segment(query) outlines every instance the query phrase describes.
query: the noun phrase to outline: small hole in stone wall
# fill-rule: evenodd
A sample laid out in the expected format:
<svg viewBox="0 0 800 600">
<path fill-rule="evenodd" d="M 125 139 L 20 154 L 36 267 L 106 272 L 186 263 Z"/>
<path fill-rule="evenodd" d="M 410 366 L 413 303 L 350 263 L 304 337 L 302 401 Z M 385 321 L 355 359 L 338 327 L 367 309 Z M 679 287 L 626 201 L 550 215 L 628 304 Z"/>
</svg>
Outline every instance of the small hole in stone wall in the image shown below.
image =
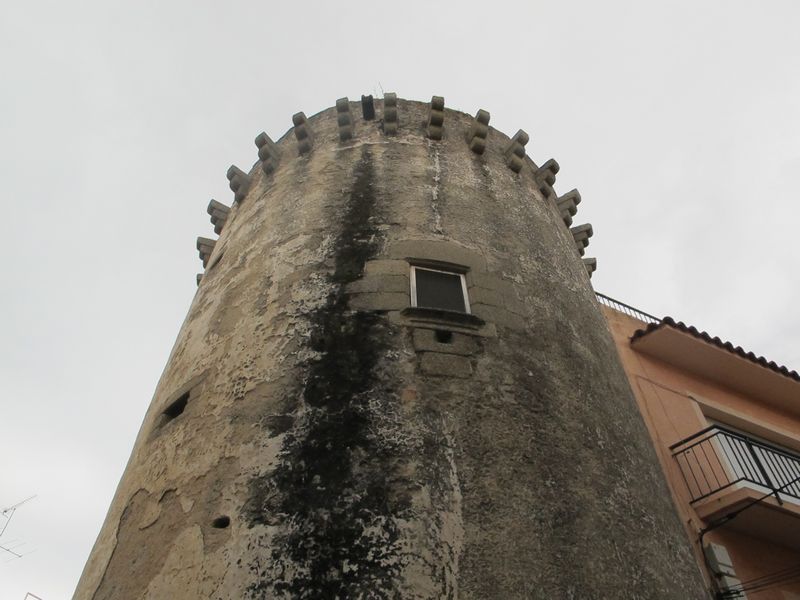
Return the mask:
<svg viewBox="0 0 800 600">
<path fill-rule="evenodd" d="M 453 340 L 453 334 L 451 331 L 443 330 L 435 330 L 435 338 L 437 342 L 445 344 L 451 344 Z"/>
<path fill-rule="evenodd" d="M 190 392 L 186 392 L 168 406 L 163 413 L 167 421 L 169 421 L 177 417 L 184 412 L 190 396 Z"/>
<path fill-rule="evenodd" d="M 230 524 L 230 518 L 227 516 L 220 516 L 212 521 L 212 527 L 219 529 L 227 528 Z"/>
</svg>

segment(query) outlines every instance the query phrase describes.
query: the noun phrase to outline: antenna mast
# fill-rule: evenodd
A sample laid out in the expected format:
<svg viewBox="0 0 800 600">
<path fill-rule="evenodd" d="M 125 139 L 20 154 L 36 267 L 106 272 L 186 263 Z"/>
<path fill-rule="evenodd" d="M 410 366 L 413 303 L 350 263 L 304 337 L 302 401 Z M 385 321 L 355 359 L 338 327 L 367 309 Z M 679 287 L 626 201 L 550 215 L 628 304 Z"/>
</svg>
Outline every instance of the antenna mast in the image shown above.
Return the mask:
<svg viewBox="0 0 800 600">
<path fill-rule="evenodd" d="M 2 537 L 6 530 L 16 510 L 22 505 L 35 498 L 36 494 L 4 509 L 0 510 L 0 516 L 6 520 L 0 526 L 0 537 Z M 15 548 L 19 546 L 17 543 L 14 547 L 4 544 L 0 544 L 0 549 L 12 555 L 17 558 L 21 558 L 23 555 L 15 551 Z"/>
</svg>

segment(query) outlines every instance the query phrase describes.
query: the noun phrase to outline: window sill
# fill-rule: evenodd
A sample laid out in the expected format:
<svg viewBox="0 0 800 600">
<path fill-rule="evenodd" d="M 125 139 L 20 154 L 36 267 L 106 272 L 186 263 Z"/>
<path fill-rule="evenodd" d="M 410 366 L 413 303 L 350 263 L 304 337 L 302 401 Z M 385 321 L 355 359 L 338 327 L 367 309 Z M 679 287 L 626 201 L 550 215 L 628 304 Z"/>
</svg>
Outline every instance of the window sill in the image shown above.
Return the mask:
<svg viewBox="0 0 800 600">
<path fill-rule="evenodd" d="M 479 329 L 486 324 L 484 320 L 472 314 L 433 308 L 417 307 L 409 307 L 401 310 L 401 315 L 414 321 L 451 325 L 473 329 Z"/>
</svg>

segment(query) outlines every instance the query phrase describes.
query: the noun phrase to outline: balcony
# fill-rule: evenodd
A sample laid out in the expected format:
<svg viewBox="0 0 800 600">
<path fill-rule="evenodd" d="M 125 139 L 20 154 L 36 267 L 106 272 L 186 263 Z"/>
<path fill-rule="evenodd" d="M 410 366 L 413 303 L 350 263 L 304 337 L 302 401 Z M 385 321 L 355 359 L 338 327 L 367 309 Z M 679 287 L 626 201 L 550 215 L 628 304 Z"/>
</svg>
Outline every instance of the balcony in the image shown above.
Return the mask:
<svg viewBox="0 0 800 600">
<path fill-rule="evenodd" d="M 718 425 L 708 428 L 670 447 L 677 462 L 691 496 L 691 502 L 695 503 L 741 482 L 749 483 L 765 493 L 773 492 L 777 500 L 781 501 L 781 495 L 800 502 L 800 456 Z"/>
<path fill-rule="evenodd" d="M 724 518 L 746 507 L 731 523 L 731 527 L 749 534 L 779 542 L 791 547 L 800 547 L 800 455 L 720 425 L 713 425 L 671 446 L 671 450 L 688 492 L 690 502 L 700 518 L 709 523 Z"/>
</svg>

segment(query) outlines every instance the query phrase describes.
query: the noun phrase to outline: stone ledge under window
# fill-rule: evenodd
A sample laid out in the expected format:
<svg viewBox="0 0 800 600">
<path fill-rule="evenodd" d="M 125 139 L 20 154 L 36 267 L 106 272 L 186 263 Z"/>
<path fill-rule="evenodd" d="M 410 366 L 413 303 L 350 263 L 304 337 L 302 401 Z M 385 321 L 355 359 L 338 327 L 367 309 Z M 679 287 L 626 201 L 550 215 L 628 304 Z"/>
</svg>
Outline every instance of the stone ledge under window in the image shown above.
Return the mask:
<svg viewBox="0 0 800 600">
<path fill-rule="evenodd" d="M 407 307 L 401 311 L 401 315 L 410 319 L 452 325 L 469 328 L 476 329 L 483 327 L 486 323 L 483 319 L 472 314 L 433 308 L 417 307 Z"/>
<path fill-rule="evenodd" d="M 406 307 L 398 311 L 392 310 L 388 312 L 389 319 L 398 325 L 420 329 L 428 329 L 438 331 L 447 331 L 484 338 L 493 338 L 497 336 L 497 331 L 493 322 L 487 322 L 473 314 L 436 309 L 415 307 Z"/>
</svg>

